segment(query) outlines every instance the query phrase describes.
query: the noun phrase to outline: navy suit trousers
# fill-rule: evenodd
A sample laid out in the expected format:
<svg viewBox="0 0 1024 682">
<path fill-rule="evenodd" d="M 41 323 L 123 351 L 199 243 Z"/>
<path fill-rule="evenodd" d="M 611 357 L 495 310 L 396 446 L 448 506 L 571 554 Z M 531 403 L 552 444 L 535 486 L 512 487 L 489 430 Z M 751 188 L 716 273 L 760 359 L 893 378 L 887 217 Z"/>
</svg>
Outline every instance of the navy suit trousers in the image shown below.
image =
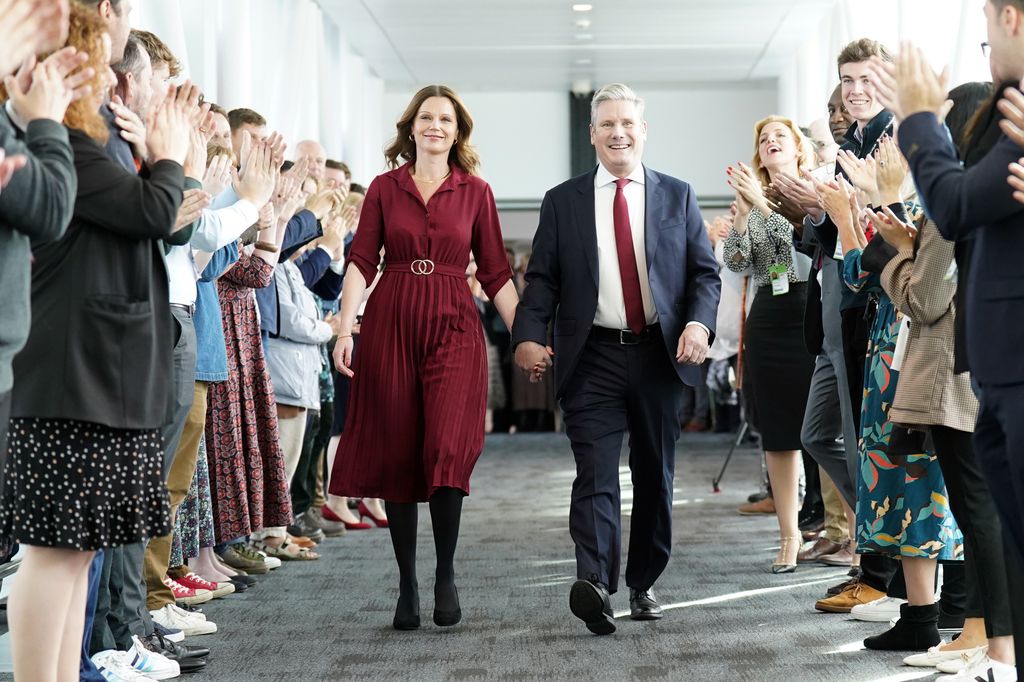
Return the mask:
<svg viewBox="0 0 1024 682">
<path fill-rule="evenodd" d="M 665 569 L 671 553 L 671 525 L 675 445 L 680 433 L 679 415 L 684 387 L 672 365 L 659 331 L 640 344 L 627 345 L 589 338 L 560 401 L 578 472 L 571 491 L 570 532 L 576 548 L 578 578 L 605 584 L 611 594 L 617 591 L 621 549 L 619 468 L 624 434 L 629 431 L 629 461 L 633 490 L 626 582 L 629 587 L 642 590 L 650 588 Z"/>
</svg>

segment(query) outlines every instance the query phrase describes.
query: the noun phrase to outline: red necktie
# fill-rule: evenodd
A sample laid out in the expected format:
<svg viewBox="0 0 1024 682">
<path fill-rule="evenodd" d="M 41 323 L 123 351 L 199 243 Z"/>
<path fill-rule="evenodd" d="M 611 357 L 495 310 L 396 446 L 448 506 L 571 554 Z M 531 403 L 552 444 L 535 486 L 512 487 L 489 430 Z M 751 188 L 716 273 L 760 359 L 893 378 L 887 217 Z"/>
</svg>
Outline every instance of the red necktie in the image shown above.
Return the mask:
<svg viewBox="0 0 1024 682">
<path fill-rule="evenodd" d="M 637 334 L 641 333 L 647 324 L 642 298 L 639 277 L 630 224 L 628 206 L 622 189 L 631 181 L 627 178 L 616 179 L 616 190 L 613 207 L 614 229 L 627 324 L 628 328 Z"/>
</svg>

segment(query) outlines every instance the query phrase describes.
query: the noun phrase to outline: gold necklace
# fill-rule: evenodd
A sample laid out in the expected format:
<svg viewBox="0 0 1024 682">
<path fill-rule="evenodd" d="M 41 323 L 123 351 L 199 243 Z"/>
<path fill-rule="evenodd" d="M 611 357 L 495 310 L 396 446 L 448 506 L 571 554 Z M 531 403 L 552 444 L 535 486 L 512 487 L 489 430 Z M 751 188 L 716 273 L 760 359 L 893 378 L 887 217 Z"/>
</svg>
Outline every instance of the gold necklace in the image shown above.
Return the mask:
<svg viewBox="0 0 1024 682">
<path fill-rule="evenodd" d="M 451 175 L 451 170 L 449 169 L 448 173 L 442 177 L 438 179 L 431 179 L 423 178 L 417 175 L 413 172 L 412 174 L 414 178 L 422 182 L 429 184 L 436 184 L 442 182 L 446 179 Z"/>
</svg>

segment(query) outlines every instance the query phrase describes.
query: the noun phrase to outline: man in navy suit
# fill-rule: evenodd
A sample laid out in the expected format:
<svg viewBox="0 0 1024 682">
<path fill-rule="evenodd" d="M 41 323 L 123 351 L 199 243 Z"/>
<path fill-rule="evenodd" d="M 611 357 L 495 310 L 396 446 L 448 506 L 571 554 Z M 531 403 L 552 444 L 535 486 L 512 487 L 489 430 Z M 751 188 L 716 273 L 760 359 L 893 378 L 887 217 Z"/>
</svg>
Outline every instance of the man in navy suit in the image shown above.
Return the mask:
<svg viewBox="0 0 1024 682">
<path fill-rule="evenodd" d="M 621 549 L 619 464 L 623 435 L 630 432 L 630 464 L 634 494 L 626 575 L 632 619 L 648 620 L 662 617 L 652 587 L 666 566 L 671 552 L 671 522 L 675 443 L 680 433 L 679 414 L 684 384 L 692 386 L 703 380 L 699 369 L 713 337 L 720 291 L 718 269 L 691 186 L 640 165 L 647 132 L 642 100 L 626 85 L 611 84 L 598 91 L 592 101 L 590 134 L 600 162 L 597 168 L 551 189 L 544 198 L 523 294 L 512 333 L 517 365 L 536 379 L 549 362 L 548 326 L 554 320 L 555 383 L 577 466 L 570 509 L 570 532 L 576 547 L 577 577 L 570 594 L 570 608 L 596 635 L 615 632 L 609 595 L 617 590 Z"/>
</svg>

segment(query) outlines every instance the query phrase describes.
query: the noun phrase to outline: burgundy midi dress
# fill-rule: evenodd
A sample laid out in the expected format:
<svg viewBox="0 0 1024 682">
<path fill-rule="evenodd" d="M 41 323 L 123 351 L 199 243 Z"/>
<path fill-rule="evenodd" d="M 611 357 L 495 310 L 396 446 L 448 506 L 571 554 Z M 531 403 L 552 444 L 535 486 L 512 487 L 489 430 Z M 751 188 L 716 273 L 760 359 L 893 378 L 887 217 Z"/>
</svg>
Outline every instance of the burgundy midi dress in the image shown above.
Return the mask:
<svg viewBox="0 0 1024 682">
<path fill-rule="evenodd" d="M 348 265 L 357 267 L 369 284 L 376 275 L 382 246 L 385 250 L 385 267 L 381 280 L 368 299 L 362 320 L 359 351 L 355 354 L 349 408 L 337 452 L 329 489 L 334 495 L 381 498 L 394 502 L 423 502 L 441 487 L 454 487 L 468 494 L 470 475 L 483 449 L 487 383 L 486 355 L 482 326 L 465 275 L 472 251 L 478 265 L 477 278 L 491 299 L 511 279 L 493 195 L 486 182 L 452 165 L 451 173 L 425 205 L 406 164 L 375 179 L 368 189 Z"/>
</svg>

